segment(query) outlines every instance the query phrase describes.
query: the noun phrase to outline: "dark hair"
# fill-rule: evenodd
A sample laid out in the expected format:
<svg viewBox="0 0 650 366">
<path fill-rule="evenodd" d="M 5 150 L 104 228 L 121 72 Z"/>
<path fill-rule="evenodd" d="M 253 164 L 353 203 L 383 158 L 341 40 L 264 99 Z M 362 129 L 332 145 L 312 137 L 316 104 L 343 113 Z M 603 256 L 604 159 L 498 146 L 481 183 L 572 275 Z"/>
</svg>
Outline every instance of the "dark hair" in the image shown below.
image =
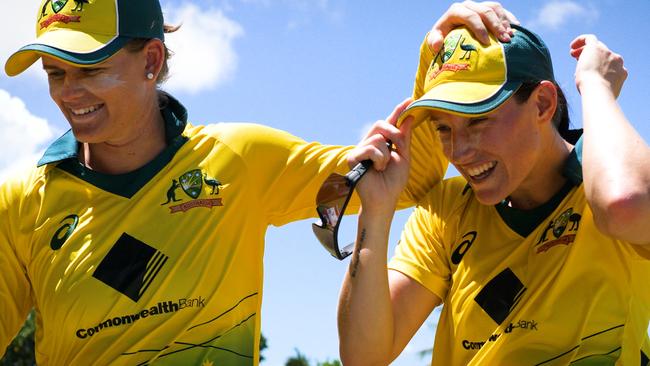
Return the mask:
<svg viewBox="0 0 650 366">
<path fill-rule="evenodd" d="M 560 134 L 565 140 L 569 140 L 569 132 L 570 120 L 568 112 L 568 104 L 565 96 L 562 90 L 556 82 L 552 81 L 556 88 L 557 92 L 557 107 L 552 119 L 554 125 Z M 542 81 L 527 81 L 522 84 L 513 96 L 519 104 L 526 102 L 532 93 Z"/>
<path fill-rule="evenodd" d="M 168 48 L 164 42 L 163 43 L 165 53 L 162 67 L 156 81 L 160 84 L 167 80 L 169 75 L 169 71 L 168 60 L 173 56 L 173 52 Z M 127 51 L 132 52 L 138 52 L 144 49 L 144 45 L 152 39 L 150 38 L 134 38 L 129 41 L 124 47 Z M 181 26 L 174 26 L 166 24 L 162 26 L 164 33 L 171 33 L 177 31 Z"/>
</svg>

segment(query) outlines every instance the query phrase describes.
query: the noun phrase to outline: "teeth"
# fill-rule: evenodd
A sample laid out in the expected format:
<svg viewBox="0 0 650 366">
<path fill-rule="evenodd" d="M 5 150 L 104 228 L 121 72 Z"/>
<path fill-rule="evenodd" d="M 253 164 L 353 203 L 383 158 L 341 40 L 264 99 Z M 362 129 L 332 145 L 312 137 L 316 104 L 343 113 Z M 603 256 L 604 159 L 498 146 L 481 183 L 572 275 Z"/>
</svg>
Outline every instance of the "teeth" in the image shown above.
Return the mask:
<svg viewBox="0 0 650 366">
<path fill-rule="evenodd" d="M 88 108 L 76 109 L 72 109 L 72 113 L 76 115 L 84 115 L 93 112 L 99 108 L 99 106 L 95 105 L 97 106 L 86 107 Z"/>
<path fill-rule="evenodd" d="M 478 167 L 472 168 L 468 168 L 467 171 L 470 175 L 470 176 L 475 177 L 494 167 L 497 164 L 494 162 L 487 162 Z"/>
</svg>

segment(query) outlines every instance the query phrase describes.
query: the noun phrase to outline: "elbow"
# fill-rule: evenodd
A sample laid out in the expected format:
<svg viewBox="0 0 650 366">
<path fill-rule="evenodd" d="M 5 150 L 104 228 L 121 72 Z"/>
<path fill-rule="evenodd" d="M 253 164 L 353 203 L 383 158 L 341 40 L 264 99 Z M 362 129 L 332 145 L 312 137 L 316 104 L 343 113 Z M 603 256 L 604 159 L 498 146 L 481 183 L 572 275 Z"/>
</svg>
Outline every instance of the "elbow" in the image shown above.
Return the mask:
<svg viewBox="0 0 650 366">
<path fill-rule="evenodd" d="M 624 194 L 616 195 L 608 199 L 604 199 L 596 203 L 591 205 L 596 226 L 604 234 L 614 238 L 631 242 L 637 244 L 643 244 L 650 241 L 650 237 L 648 227 L 650 223 L 650 194 L 647 192 L 636 192 Z"/>
</svg>

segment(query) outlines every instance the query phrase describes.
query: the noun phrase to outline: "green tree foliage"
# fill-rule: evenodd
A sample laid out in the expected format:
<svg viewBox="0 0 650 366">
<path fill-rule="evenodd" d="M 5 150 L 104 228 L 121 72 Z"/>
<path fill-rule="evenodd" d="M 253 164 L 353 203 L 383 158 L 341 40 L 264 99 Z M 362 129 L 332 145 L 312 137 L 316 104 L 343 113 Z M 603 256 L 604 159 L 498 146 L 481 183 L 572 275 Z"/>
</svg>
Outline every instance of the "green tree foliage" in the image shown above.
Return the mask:
<svg viewBox="0 0 650 366">
<path fill-rule="evenodd" d="M 337 360 L 331 361 L 327 360 L 329 361 L 321 362 L 320 362 L 316 365 L 319 366 L 342 366 L 341 362 Z"/>
<path fill-rule="evenodd" d="M 310 366 L 309 361 L 305 355 L 301 353 L 298 349 L 295 349 L 296 355 L 289 358 L 285 364 L 285 366 Z M 342 366 L 341 362 L 337 360 L 332 361 L 328 360 L 323 362 L 317 362 L 316 366 Z"/>
<path fill-rule="evenodd" d="M 0 365 L 7 366 L 28 366 L 35 365 L 34 340 L 34 336 L 35 326 L 34 321 L 35 315 L 34 311 L 31 311 L 25 323 L 20 331 L 13 341 L 7 348 L 4 355 L 0 360 Z"/>
<path fill-rule="evenodd" d="M 309 362 L 305 355 L 301 353 L 298 349 L 295 349 L 296 355 L 289 358 L 285 364 L 285 366 L 309 366 Z"/>
<path fill-rule="evenodd" d="M 265 358 L 264 357 L 262 354 L 263 351 L 268 348 L 268 345 L 267 340 L 262 333 L 261 335 L 259 347 L 259 354 L 260 354 L 259 358 L 260 362 L 264 361 Z"/>
</svg>

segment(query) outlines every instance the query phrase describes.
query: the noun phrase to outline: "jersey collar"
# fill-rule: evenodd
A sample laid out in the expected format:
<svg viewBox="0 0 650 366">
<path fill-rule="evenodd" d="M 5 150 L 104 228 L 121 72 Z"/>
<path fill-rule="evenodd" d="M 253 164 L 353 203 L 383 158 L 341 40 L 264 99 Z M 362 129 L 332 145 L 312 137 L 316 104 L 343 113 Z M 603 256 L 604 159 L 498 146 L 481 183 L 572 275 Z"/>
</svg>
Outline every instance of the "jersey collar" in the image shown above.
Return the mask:
<svg viewBox="0 0 650 366">
<path fill-rule="evenodd" d="M 161 112 L 165 122 L 165 130 L 166 140 L 170 142 L 180 135 L 184 130 L 187 123 L 188 114 L 186 108 L 176 99 L 170 95 L 164 92 L 160 92 L 159 100 Z M 73 135 L 72 130 L 68 130 L 65 134 L 60 137 L 49 146 L 42 157 L 37 164 L 38 167 L 48 164 L 58 162 L 69 159 L 76 159 L 78 155 L 79 143 Z"/>
<path fill-rule="evenodd" d="M 494 206 L 497 211 L 507 225 L 514 231 L 522 237 L 526 237 L 532 233 L 538 225 L 542 223 L 561 203 L 566 196 L 571 192 L 573 188 L 582 184 L 583 179 L 582 170 L 582 151 L 583 139 L 581 135 L 576 142 L 573 149 L 566 160 L 563 170 L 563 175 L 567 178 L 567 182 L 563 186 L 550 200 L 538 207 L 530 210 L 522 210 L 508 206 L 507 199 Z"/>
<path fill-rule="evenodd" d="M 583 180 L 582 167 L 582 155 L 583 139 L 582 134 L 575 144 L 574 147 L 566 161 L 563 171 L 563 175 L 576 186 L 581 184 Z"/>
</svg>

